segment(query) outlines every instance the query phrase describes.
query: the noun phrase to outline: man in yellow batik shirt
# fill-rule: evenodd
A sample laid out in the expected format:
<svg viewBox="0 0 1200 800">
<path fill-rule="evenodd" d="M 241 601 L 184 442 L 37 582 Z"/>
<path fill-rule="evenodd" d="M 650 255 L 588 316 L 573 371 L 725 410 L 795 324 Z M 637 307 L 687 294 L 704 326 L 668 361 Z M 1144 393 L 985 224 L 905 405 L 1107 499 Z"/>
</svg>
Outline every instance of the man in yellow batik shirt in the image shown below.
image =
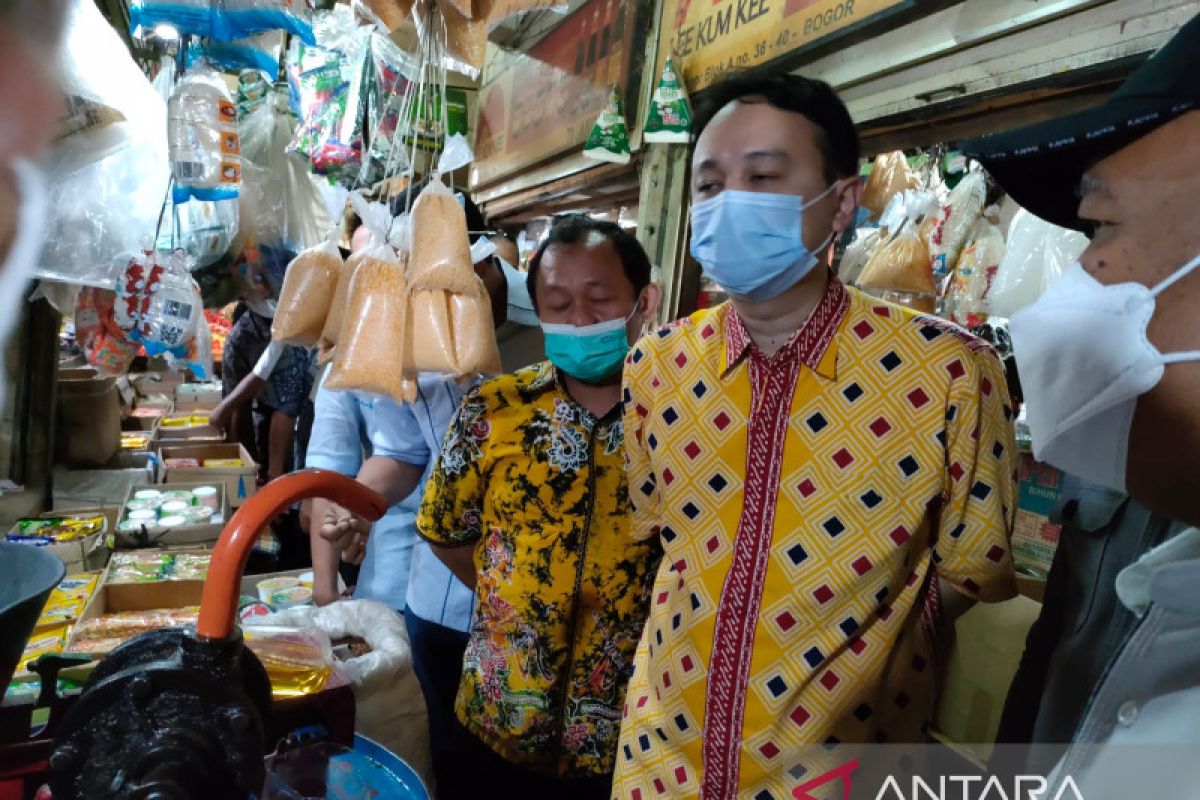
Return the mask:
<svg viewBox="0 0 1200 800">
<path fill-rule="evenodd" d="M 457 701 L 462 769 L 453 787 L 438 786 L 442 800 L 494 797 L 608 799 L 622 705 L 661 552 L 658 541 L 632 539 L 624 457 L 621 375 L 628 348 L 658 304 L 659 290 L 650 282 L 651 264 L 635 238 L 616 225 L 576 215 L 558 220 L 530 263 L 529 290 L 545 335 L 548 361 L 485 382 L 464 398 L 428 483 L 417 524 L 437 554 L 477 595 Z"/>
<path fill-rule="evenodd" d="M 923 742 L 934 709 L 939 632 L 975 600 L 1002 601 L 1015 593 L 1009 538 L 1015 502 L 1013 416 L 1001 363 L 988 345 L 949 323 L 875 300 L 841 284 L 825 265 L 832 238 L 853 223 L 860 192 L 857 138 L 845 106 L 827 85 L 789 74 L 738 75 L 710 89 L 713 109 L 698 114 L 693 162 L 692 254 L 732 300 L 643 339 L 632 350 L 625 371 L 625 421 L 634 538 L 661 541 L 664 553 L 627 697 L 614 785 L 615 798 L 785 799 L 826 766 L 816 753 L 836 743 Z"/>
</svg>

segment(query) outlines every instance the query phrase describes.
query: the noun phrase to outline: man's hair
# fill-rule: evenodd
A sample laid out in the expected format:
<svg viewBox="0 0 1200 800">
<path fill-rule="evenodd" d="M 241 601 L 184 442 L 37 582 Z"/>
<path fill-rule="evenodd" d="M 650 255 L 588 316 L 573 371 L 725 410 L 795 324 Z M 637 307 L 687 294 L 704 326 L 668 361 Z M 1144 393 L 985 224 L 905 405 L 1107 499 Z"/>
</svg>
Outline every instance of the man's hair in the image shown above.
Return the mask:
<svg viewBox="0 0 1200 800">
<path fill-rule="evenodd" d="M 536 312 L 538 307 L 536 284 L 543 256 L 550 247 L 557 245 L 572 245 L 585 243 L 592 234 L 598 234 L 612 243 L 620 258 L 625 275 L 635 289 L 635 293 L 640 293 L 651 281 L 652 266 L 647 255 L 635 236 L 615 223 L 598 220 L 584 214 L 569 214 L 555 219 L 546 238 L 539 246 L 528 265 L 527 287 Z"/>
<path fill-rule="evenodd" d="M 736 72 L 721 80 L 706 91 L 703 101 L 698 104 L 692 127 L 694 138 L 698 138 L 720 110 L 732 102 L 766 102 L 778 109 L 802 115 L 819 129 L 817 144 L 823 155 L 827 180 L 832 181 L 857 175 L 860 149 L 858 136 L 847 108 L 830 85 L 822 81 L 773 69 Z"/>
</svg>

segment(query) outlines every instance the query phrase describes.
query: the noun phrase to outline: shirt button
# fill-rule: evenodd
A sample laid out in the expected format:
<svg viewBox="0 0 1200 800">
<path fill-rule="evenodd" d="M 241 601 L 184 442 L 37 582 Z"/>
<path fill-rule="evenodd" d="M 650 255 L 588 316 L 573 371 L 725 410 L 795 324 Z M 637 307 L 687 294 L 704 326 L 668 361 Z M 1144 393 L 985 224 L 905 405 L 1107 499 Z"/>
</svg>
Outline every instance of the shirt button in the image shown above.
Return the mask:
<svg viewBox="0 0 1200 800">
<path fill-rule="evenodd" d="M 1139 713 L 1140 708 L 1137 702 L 1132 700 L 1124 702 L 1118 709 L 1117 714 L 1117 723 L 1124 727 L 1129 727 L 1133 725 Z"/>
</svg>

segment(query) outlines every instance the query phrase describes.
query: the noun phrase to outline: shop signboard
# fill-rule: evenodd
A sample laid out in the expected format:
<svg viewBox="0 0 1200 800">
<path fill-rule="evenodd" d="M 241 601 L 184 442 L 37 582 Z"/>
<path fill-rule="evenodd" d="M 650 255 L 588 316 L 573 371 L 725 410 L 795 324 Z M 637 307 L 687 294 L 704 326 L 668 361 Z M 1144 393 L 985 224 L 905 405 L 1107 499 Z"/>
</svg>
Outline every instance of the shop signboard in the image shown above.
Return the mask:
<svg viewBox="0 0 1200 800">
<path fill-rule="evenodd" d="M 661 28 L 659 68 L 668 53 L 672 55 L 689 92 L 695 93 L 715 82 L 726 71 L 753 67 L 770 62 L 884 16 L 913 6 L 916 0 L 665 0 Z"/>
<path fill-rule="evenodd" d="M 582 148 L 615 83 L 624 89 L 626 108 L 636 108 L 635 84 L 646 25 L 638 25 L 638 0 L 589 0 L 525 53 L 511 52 L 490 46 L 481 82 L 474 162 L 471 168 L 471 187 L 485 186 L 569 150 Z"/>
</svg>

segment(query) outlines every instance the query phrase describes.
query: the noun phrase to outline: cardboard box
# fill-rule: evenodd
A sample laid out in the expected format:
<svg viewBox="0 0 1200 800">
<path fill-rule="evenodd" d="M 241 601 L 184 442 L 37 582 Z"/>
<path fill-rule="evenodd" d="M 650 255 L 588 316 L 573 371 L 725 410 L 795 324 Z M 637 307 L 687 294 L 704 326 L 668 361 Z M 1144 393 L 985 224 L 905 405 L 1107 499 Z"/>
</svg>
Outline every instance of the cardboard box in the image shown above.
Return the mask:
<svg viewBox="0 0 1200 800">
<path fill-rule="evenodd" d="M 220 521 L 198 525 L 187 525 L 169 528 L 163 528 L 156 525 L 147 527 L 151 544 L 168 545 L 190 545 L 211 544 L 218 539 L 230 514 L 222 481 L 175 483 L 169 489 L 189 490 L 201 486 L 213 486 L 217 488 L 220 508 Z M 122 520 L 129 501 L 137 491 L 144 489 L 164 490 L 164 484 L 135 484 L 130 487 L 122 504 Z M 118 540 L 131 537 L 136 534 L 120 534 Z"/>
<path fill-rule="evenodd" d="M 112 584 L 107 583 L 111 565 L 105 569 L 99 586 L 72 629 L 65 650 L 69 652 L 80 652 L 75 649 L 78 638 L 78 624 L 111 613 L 157 609 L 174 609 L 199 605 L 203 594 L 204 580 L 175 580 L 146 583 Z M 207 553 L 205 549 L 187 548 L 175 552 Z"/>
<path fill-rule="evenodd" d="M 128 416 L 123 418 L 121 422 L 121 430 L 124 432 L 146 432 L 156 436 L 163 416 L 162 414 L 154 416 Z"/>
<path fill-rule="evenodd" d="M 140 395 L 163 395 L 173 399 L 176 387 L 190 380 L 190 374 L 184 371 L 150 371 L 129 374 L 129 380 Z"/>
<path fill-rule="evenodd" d="M 158 452 L 163 468 L 163 482 L 169 484 L 185 482 L 192 483 L 209 480 L 224 483 L 226 497 L 231 508 L 238 508 L 250 497 L 256 493 L 258 467 L 244 447 L 240 443 L 226 444 L 184 445 L 174 446 L 164 441 Z M 171 468 L 167 464 L 167 459 L 192 458 L 201 462 L 217 459 L 239 459 L 242 466 L 190 467 Z"/>
<path fill-rule="evenodd" d="M 174 405 L 177 412 L 189 412 L 199 410 L 211 410 L 219 404 L 222 398 L 222 388 L 220 383 L 185 383 L 176 387 L 174 394 Z"/>
<path fill-rule="evenodd" d="M 102 568 L 107 560 L 106 538 L 115 526 L 110 510 L 96 508 L 80 510 L 76 509 L 38 514 L 38 518 L 81 518 L 104 517 L 104 522 L 99 531 L 79 540 L 46 545 L 43 550 L 54 555 L 64 562 L 68 573 L 82 572 Z M 18 533 L 15 523 L 9 533 Z"/>
<path fill-rule="evenodd" d="M 207 423 L 177 427 L 168 424 L 172 419 L 181 416 L 208 418 L 208 413 L 203 411 L 198 411 L 181 414 L 173 414 L 164 418 L 158 429 L 157 439 L 162 443 L 172 442 L 171 446 L 177 446 L 224 443 L 225 437 L 222 431 Z"/>
</svg>

